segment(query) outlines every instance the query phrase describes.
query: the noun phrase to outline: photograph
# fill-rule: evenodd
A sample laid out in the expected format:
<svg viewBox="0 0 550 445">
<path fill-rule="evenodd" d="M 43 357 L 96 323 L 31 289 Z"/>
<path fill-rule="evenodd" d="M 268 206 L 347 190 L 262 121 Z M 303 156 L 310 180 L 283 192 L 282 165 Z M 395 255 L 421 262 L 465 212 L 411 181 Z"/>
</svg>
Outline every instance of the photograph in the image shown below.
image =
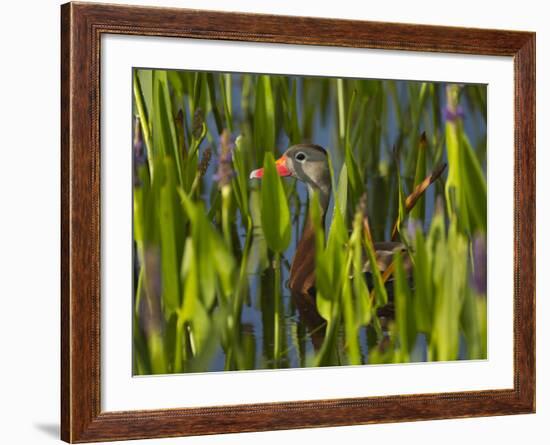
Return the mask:
<svg viewBox="0 0 550 445">
<path fill-rule="evenodd" d="M 260 73 L 186 71 L 136 66 L 132 71 L 132 137 L 127 149 L 132 150 L 133 200 L 133 328 L 132 367 L 134 376 L 202 372 L 413 363 L 487 359 L 487 85 L 389 79 L 338 78 Z"/>
</svg>

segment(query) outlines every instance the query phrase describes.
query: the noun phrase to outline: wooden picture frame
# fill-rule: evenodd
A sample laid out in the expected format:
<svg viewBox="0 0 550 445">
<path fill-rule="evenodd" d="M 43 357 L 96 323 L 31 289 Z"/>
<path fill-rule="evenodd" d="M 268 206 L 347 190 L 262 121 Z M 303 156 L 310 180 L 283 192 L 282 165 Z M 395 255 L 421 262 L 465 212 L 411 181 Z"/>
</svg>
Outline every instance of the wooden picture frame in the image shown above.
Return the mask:
<svg viewBox="0 0 550 445">
<path fill-rule="evenodd" d="M 61 168 L 61 315 L 61 438 L 69 443 L 330 426 L 527 413 L 535 412 L 535 33 L 311 18 L 83 3 L 68 3 L 61 7 L 61 143 L 62 147 Z M 514 254 L 514 389 L 323 400 L 124 412 L 102 412 L 100 401 L 100 307 L 101 303 L 100 250 L 100 112 L 100 37 L 105 33 L 261 42 L 484 55 L 513 56 L 515 81 Z"/>
</svg>

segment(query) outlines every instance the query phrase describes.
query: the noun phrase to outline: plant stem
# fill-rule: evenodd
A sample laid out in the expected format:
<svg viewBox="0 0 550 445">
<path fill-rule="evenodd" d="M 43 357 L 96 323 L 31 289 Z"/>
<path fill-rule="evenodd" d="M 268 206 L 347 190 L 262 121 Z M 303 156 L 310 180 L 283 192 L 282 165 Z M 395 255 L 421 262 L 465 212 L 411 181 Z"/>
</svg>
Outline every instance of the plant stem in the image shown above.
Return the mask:
<svg viewBox="0 0 550 445">
<path fill-rule="evenodd" d="M 273 264 L 274 270 L 274 278 L 275 282 L 274 289 L 274 296 L 275 300 L 274 305 L 274 355 L 275 363 L 278 365 L 280 359 L 281 345 L 281 294 L 280 296 L 281 291 L 280 280 L 281 280 L 280 267 L 280 254 L 275 252 Z"/>
<path fill-rule="evenodd" d="M 346 266 L 344 270 L 346 273 L 346 278 L 344 278 L 342 294 L 342 300 L 344 312 L 344 325 L 346 337 L 346 347 L 348 354 L 350 365 L 361 365 L 361 354 L 358 339 L 358 327 L 356 323 L 353 308 L 350 280 L 347 278 L 352 270 L 351 267 L 352 254 L 349 254 Z"/>
<path fill-rule="evenodd" d="M 337 84 L 337 95 L 338 113 L 338 117 L 339 127 L 338 125 L 340 143 L 343 145 L 345 137 L 346 119 L 345 113 L 344 94 L 344 84 L 343 79 L 339 78 L 336 80 Z"/>
<path fill-rule="evenodd" d="M 176 328 L 176 334 L 175 349 L 173 373 L 179 373 L 183 372 L 183 364 L 185 359 L 184 340 L 185 331 L 184 330 L 184 319 L 181 313 L 178 313 Z"/>
<path fill-rule="evenodd" d="M 230 224 L 229 219 L 229 214 L 231 203 L 231 187 L 228 185 L 223 186 L 221 191 L 222 197 L 222 228 L 225 242 L 228 248 L 232 251 L 232 241 Z"/>
</svg>

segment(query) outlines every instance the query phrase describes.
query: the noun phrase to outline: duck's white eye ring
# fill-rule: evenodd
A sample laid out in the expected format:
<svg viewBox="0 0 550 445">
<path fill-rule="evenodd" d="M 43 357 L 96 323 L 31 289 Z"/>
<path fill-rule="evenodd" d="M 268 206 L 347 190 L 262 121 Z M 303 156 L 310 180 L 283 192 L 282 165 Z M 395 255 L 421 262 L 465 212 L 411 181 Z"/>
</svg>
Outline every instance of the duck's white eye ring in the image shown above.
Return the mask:
<svg viewBox="0 0 550 445">
<path fill-rule="evenodd" d="M 306 154 L 302 152 L 299 152 L 295 155 L 295 159 L 300 162 L 304 162 L 306 159 Z"/>
</svg>

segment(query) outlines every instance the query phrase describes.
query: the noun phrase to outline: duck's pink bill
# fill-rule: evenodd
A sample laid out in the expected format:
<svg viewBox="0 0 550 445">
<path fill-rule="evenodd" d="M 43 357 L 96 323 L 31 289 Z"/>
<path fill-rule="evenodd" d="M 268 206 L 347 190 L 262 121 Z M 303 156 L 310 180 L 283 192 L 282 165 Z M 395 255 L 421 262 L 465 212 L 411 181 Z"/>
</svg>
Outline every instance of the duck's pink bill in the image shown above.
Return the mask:
<svg viewBox="0 0 550 445">
<path fill-rule="evenodd" d="M 286 158 L 287 157 L 283 156 L 275 162 L 276 169 L 279 176 L 283 177 L 291 175 L 291 171 L 287 168 L 286 163 Z M 264 168 L 253 170 L 250 174 L 250 179 L 258 179 L 263 177 L 264 173 Z"/>
</svg>

